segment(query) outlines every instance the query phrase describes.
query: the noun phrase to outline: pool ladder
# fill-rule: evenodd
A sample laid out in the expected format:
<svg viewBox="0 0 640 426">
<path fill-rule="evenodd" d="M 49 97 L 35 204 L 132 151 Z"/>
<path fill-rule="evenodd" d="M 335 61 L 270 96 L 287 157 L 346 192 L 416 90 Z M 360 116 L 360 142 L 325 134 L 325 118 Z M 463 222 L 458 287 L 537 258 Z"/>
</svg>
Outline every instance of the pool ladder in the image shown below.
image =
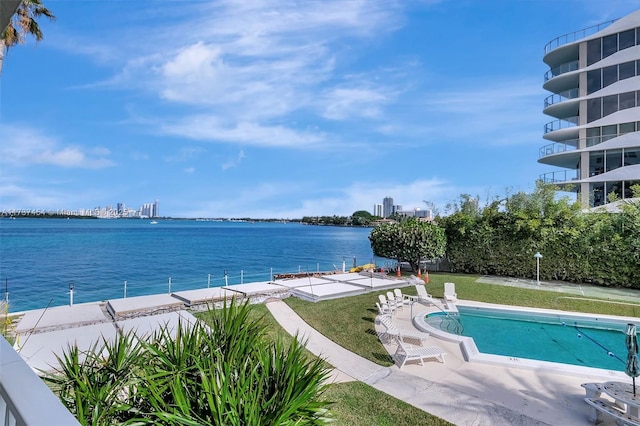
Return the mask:
<svg viewBox="0 0 640 426">
<path fill-rule="evenodd" d="M 464 328 L 461 322 L 460 322 L 457 314 L 452 314 L 444 310 L 438 305 L 434 304 L 435 307 L 439 309 L 440 312 L 444 314 L 444 316 L 438 316 L 439 321 L 437 321 L 435 317 L 428 322 L 436 326 L 436 321 L 439 329 L 450 333 L 458 335 L 463 335 Z"/>
</svg>

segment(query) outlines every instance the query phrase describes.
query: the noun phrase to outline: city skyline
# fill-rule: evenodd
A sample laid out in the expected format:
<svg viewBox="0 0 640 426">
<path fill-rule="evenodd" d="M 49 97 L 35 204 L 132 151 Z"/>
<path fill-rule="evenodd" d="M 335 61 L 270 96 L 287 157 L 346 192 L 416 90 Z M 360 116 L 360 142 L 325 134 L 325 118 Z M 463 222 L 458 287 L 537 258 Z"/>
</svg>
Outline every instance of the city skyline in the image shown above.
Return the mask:
<svg viewBox="0 0 640 426">
<path fill-rule="evenodd" d="M 153 193 L 163 201 L 164 217 L 224 217 L 291 218 L 315 215 L 350 215 L 391 194 L 407 211 L 423 207 L 426 199 L 440 210 L 464 193 L 487 200 L 510 191 L 533 191 L 537 177 L 551 169 L 536 160 L 547 118 L 543 113 L 543 77 L 548 68 L 543 62 L 544 46 L 558 36 L 627 15 L 638 8 L 637 0 L 617 0 L 605 4 L 598 0 L 567 0 L 559 13 L 549 13 L 557 2 L 496 0 L 488 2 L 419 1 L 393 2 L 344 1 L 256 3 L 246 4 L 228 1 L 164 2 L 161 9 L 151 2 L 71 2 L 44 2 L 56 16 L 56 22 L 40 21 L 45 40 L 16 46 L 6 55 L 0 81 L 0 166 L 0 209 L 49 209 L 61 206 L 97 206 L 104 200 L 140 200 Z"/>
</svg>

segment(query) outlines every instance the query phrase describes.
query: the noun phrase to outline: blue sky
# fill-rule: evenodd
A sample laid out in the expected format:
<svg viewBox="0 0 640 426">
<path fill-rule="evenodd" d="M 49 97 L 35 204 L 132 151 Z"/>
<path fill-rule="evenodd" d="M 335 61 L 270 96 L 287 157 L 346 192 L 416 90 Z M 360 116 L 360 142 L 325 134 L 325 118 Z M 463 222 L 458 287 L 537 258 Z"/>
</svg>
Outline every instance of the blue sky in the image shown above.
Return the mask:
<svg viewBox="0 0 640 426">
<path fill-rule="evenodd" d="M 316 215 L 348 215 L 358 210 L 370 210 L 387 195 L 405 209 L 424 208 L 429 200 L 441 211 L 464 192 L 485 199 L 516 191 L 531 191 L 539 174 L 553 170 L 536 162 L 545 123 L 553 119 L 543 116 L 543 46 L 555 37 L 622 16 L 640 8 L 640 0 L 498 0 L 176 1 L 44 1 L 58 19 L 54 23 L 42 22 L 45 39 L 37 44 L 32 40 L 8 51 L 0 79 L 0 209 L 85 209 L 122 203 L 133 209 L 159 198 L 161 216 L 183 217 L 297 218 Z"/>
</svg>

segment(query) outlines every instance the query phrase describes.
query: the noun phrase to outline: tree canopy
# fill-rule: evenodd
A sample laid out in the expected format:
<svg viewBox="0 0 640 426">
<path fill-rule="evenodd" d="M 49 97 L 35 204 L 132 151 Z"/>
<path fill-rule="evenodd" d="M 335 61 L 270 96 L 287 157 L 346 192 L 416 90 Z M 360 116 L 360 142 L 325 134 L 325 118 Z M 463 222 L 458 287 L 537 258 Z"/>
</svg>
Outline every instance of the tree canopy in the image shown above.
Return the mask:
<svg viewBox="0 0 640 426">
<path fill-rule="evenodd" d="M 412 218 L 402 222 L 379 225 L 371 231 L 369 238 L 373 252 L 377 256 L 383 257 L 409 263 L 413 271 L 417 271 L 421 260 L 439 258 L 445 254 L 446 240 L 444 229 L 432 222 L 421 221 Z"/>
</svg>

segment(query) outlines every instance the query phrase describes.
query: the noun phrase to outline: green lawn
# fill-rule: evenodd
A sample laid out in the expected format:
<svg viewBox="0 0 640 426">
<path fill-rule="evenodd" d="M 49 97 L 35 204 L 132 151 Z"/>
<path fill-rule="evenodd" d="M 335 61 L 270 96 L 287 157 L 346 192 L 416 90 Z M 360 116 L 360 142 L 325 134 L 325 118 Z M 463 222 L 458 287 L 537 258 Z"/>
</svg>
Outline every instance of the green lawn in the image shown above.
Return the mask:
<svg viewBox="0 0 640 426">
<path fill-rule="evenodd" d="M 324 393 L 323 399 L 333 402 L 330 409 L 333 414 L 333 424 L 339 426 L 345 425 L 354 426 L 387 425 L 391 426 L 412 425 L 437 426 L 450 426 L 451 423 L 423 411 L 403 401 L 399 400 L 361 382 L 331 384 Z M 268 327 L 268 337 L 273 338 L 282 338 L 286 343 L 294 339 L 277 323 L 264 304 L 257 304 L 253 306 L 251 315 L 255 318 L 261 317 Z M 328 363 L 326 368 L 332 368 Z M 384 353 L 384 347 L 380 349 Z M 386 365 L 391 365 L 388 361 Z"/>
<path fill-rule="evenodd" d="M 378 294 L 386 293 L 387 290 L 343 298 L 323 301 L 314 303 L 291 297 L 285 300 L 306 322 L 333 341 L 365 358 L 384 366 L 392 365 L 391 359 L 380 342 L 374 330 L 374 319 L 377 313 L 375 305 Z M 493 303 L 591 313 L 640 317 L 640 305 L 606 303 L 566 298 L 571 295 L 550 291 L 477 283 L 477 276 L 449 274 L 430 274 L 430 282 L 427 286 L 427 291 L 436 297 L 442 298 L 444 290 L 444 282 L 455 282 L 457 295 L 462 299 Z M 402 289 L 405 294 L 415 294 L 415 287 L 410 286 Z"/>
<path fill-rule="evenodd" d="M 365 358 L 384 366 L 392 365 L 392 360 L 380 342 L 375 332 L 374 321 L 377 311 L 375 304 L 378 294 L 386 293 L 386 290 L 361 295 L 312 303 L 292 297 L 285 300 L 302 318 L 321 333 L 335 342 Z M 606 303 L 566 298 L 567 294 L 557 292 L 480 283 L 476 282 L 477 276 L 450 274 L 430 274 L 430 281 L 427 285 L 428 292 L 438 298 L 443 297 L 444 282 L 455 282 L 457 295 L 464 299 L 491 303 L 591 313 L 640 317 L 640 305 Z M 335 424 L 364 425 L 443 425 L 448 423 L 382 393 L 362 383 L 332 384 L 327 393 L 327 398 L 337 402 L 332 408 L 338 420 Z M 405 294 L 415 294 L 415 289 L 411 286 L 401 289 Z"/>
</svg>

